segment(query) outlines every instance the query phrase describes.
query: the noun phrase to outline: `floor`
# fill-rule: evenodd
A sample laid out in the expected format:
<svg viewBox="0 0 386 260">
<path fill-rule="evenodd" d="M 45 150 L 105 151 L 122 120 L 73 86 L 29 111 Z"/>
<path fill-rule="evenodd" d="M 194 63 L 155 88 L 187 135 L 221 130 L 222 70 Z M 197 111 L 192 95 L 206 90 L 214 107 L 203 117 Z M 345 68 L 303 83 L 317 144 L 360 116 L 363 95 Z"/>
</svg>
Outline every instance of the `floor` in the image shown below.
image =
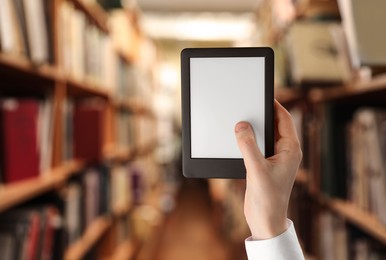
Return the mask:
<svg viewBox="0 0 386 260">
<path fill-rule="evenodd" d="M 208 186 L 206 182 L 202 180 L 186 180 L 179 195 L 176 208 L 167 219 L 158 248 L 157 252 L 154 257 L 154 260 L 237 260 L 246 259 L 242 241 L 237 245 L 229 244 L 221 235 L 217 221 L 214 217 L 213 209 L 208 190 Z"/>
</svg>

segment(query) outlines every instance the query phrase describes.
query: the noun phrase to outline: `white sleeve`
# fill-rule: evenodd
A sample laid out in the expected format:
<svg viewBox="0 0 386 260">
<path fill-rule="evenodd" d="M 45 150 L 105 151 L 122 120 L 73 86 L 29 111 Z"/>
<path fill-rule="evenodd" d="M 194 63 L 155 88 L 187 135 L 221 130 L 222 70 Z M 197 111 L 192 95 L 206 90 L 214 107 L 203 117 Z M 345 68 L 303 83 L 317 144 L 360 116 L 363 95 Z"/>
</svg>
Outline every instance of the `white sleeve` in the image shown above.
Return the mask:
<svg viewBox="0 0 386 260">
<path fill-rule="evenodd" d="M 249 260 L 304 260 L 304 258 L 296 233 L 294 226 L 291 220 L 287 220 L 288 225 L 288 229 L 283 233 L 273 238 L 264 240 L 254 240 L 250 237 L 245 240 L 245 245 L 248 257 Z"/>
</svg>

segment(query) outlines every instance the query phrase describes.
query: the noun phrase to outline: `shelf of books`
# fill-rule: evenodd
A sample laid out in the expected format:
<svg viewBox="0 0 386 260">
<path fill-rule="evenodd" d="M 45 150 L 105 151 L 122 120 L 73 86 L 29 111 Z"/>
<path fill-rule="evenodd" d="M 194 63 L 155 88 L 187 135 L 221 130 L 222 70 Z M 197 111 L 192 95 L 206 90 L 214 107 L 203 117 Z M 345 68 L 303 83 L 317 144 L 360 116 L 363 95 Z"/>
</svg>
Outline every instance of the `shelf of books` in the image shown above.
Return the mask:
<svg viewBox="0 0 386 260">
<path fill-rule="evenodd" d="M 353 203 L 342 200 L 336 199 L 328 199 L 324 201 L 325 205 L 339 215 L 349 222 L 357 226 L 364 231 L 379 241 L 384 245 L 386 245 L 386 225 L 380 221 L 376 215 L 369 213 L 361 209 Z"/>
<path fill-rule="evenodd" d="M 385 162 L 386 146 L 386 75 L 385 38 L 378 35 L 383 29 L 381 25 L 368 19 L 370 13 L 385 22 L 385 18 L 376 11 L 386 7 L 382 0 L 365 7 L 352 1 L 345 0 L 311 1 L 305 5 L 294 5 L 292 18 L 282 15 L 269 11 L 282 8 L 267 1 L 256 12 L 261 15 L 258 20 L 262 26 L 260 44 L 272 46 L 275 51 L 276 84 L 281 87 L 275 88 L 275 97 L 291 112 L 303 150 L 303 160 L 295 181 L 289 212 L 294 221 L 304 251 L 319 259 L 358 259 L 385 258 L 386 216 L 386 166 Z"/>
<path fill-rule="evenodd" d="M 157 119 L 149 106 L 155 88 L 151 70 L 157 65 L 156 57 L 136 55 L 137 60 L 130 57 L 129 53 L 149 53 L 141 50 L 142 34 L 129 18 L 127 23 L 119 24 L 121 30 L 135 32 L 135 44 L 119 45 L 111 14 L 106 12 L 94 1 L 68 0 L 5 1 L 0 1 L 0 76 L 2 84 L 0 88 L 0 207 L 0 250 L 6 259 L 20 259 L 27 254 L 35 259 L 56 259 L 111 258 L 115 252 L 99 253 L 97 249 L 105 244 L 117 249 L 116 256 L 129 255 L 132 247 L 129 241 L 135 241 L 136 234 L 129 233 L 121 234 L 120 239 L 106 239 L 104 235 L 112 232 L 120 222 L 128 223 L 134 205 L 141 205 L 150 190 L 149 186 L 155 184 L 159 169 L 153 154 L 157 146 Z M 131 14 L 126 10 L 117 11 L 121 18 Z M 147 40 L 146 48 L 157 48 Z M 140 64 L 146 57 L 148 66 Z"/>
</svg>

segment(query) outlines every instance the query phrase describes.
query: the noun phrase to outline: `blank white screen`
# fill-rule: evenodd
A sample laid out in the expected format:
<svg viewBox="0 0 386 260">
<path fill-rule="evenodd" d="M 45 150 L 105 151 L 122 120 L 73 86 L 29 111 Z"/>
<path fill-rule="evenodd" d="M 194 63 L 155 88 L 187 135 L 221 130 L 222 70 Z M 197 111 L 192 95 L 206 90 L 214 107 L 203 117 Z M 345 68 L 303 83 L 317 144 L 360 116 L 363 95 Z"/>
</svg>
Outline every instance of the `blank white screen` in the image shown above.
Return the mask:
<svg viewBox="0 0 386 260">
<path fill-rule="evenodd" d="M 265 145 L 264 141 L 265 85 L 264 57 L 222 57 L 218 58 L 190 58 L 190 78 L 191 112 L 191 158 L 243 158 L 238 148 L 234 133 L 235 124 L 240 121 L 246 121 L 250 122 L 254 129 L 258 146 L 263 154 Z"/>
</svg>

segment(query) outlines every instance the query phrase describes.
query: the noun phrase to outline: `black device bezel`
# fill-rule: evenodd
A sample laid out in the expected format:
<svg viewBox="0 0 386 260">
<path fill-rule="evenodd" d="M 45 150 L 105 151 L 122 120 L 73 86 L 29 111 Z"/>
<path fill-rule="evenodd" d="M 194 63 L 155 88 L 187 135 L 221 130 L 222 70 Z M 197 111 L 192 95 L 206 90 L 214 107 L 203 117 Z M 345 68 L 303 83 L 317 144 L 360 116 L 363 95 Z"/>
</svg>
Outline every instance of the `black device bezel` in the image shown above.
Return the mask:
<svg viewBox="0 0 386 260">
<path fill-rule="evenodd" d="M 274 53 L 272 49 L 268 47 L 248 47 L 246 48 L 188 48 L 181 51 L 181 95 L 182 117 L 182 145 L 183 173 L 184 177 L 195 178 L 245 178 L 246 170 L 242 159 L 227 158 L 191 158 L 191 129 L 190 85 L 190 58 L 227 57 L 265 57 L 265 156 L 270 158 L 274 153 Z"/>
</svg>

